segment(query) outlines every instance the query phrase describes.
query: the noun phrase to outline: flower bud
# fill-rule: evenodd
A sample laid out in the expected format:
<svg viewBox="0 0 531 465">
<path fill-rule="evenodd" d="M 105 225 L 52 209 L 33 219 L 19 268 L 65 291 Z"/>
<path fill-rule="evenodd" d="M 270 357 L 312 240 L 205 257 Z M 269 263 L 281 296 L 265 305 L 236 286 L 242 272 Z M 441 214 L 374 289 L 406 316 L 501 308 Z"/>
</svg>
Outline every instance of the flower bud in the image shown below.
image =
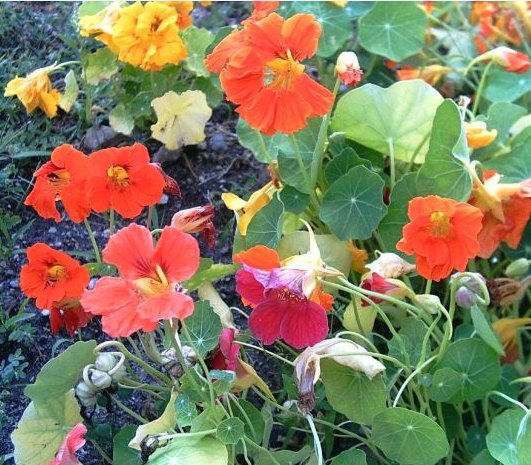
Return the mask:
<svg viewBox="0 0 531 465">
<path fill-rule="evenodd" d="M 462 308 L 469 309 L 475 304 L 477 299 L 477 295 L 465 286 L 462 286 L 456 291 L 455 296 L 455 300 L 458 306 Z"/>
<path fill-rule="evenodd" d="M 438 296 L 433 295 L 429 294 L 420 294 L 413 297 L 413 301 L 422 308 L 431 314 L 437 314 L 440 312 L 441 308 L 444 309 Z"/>
<path fill-rule="evenodd" d="M 216 233 L 214 225 L 212 221 L 214 214 L 214 208 L 210 205 L 203 206 L 182 210 L 176 213 L 173 217 L 170 225 L 179 229 L 184 232 L 191 233 L 199 233 L 203 236 L 209 247 L 215 247 L 215 237 Z"/>
<path fill-rule="evenodd" d="M 465 122 L 464 124 L 468 147 L 474 149 L 482 148 L 490 144 L 496 139 L 497 135 L 497 130 L 495 129 L 489 131 L 485 122 L 481 121 L 476 121 L 469 123 Z"/>
<path fill-rule="evenodd" d="M 485 283 L 486 283 L 485 278 L 479 273 L 471 273 L 479 279 L 477 280 L 470 277 L 461 277 L 461 273 L 454 273 L 450 278 L 450 283 L 459 280 L 459 286 L 455 294 L 456 303 L 462 308 L 469 309 L 476 303 L 478 295 L 483 292 L 478 280 Z"/>
<path fill-rule="evenodd" d="M 530 267 L 528 258 L 521 258 L 514 261 L 506 268 L 505 273 L 506 276 L 513 279 L 517 279 L 522 277 L 528 273 Z"/>
<path fill-rule="evenodd" d="M 416 266 L 409 263 L 396 254 L 392 253 L 383 253 L 374 261 L 366 265 L 373 273 L 376 273 L 384 278 L 397 278 L 402 276 L 415 270 Z"/>
<path fill-rule="evenodd" d="M 90 371 L 89 378 L 94 387 L 102 390 L 107 388 L 111 386 L 112 382 L 112 378 L 109 374 L 103 371 L 97 369 Z"/>
<path fill-rule="evenodd" d="M 75 394 L 80 403 L 85 407 L 90 407 L 96 405 L 96 391 L 91 388 L 88 384 L 83 381 L 76 386 L 75 390 Z"/>
<path fill-rule="evenodd" d="M 97 357 L 94 364 L 95 364 L 96 369 L 106 372 L 110 371 L 116 365 L 117 361 L 116 357 L 110 353 L 101 352 Z"/>
<path fill-rule="evenodd" d="M 339 78 L 344 84 L 352 86 L 356 86 L 361 80 L 363 72 L 360 68 L 359 62 L 357 56 L 354 52 L 348 51 L 350 52 L 342 52 L 338 57 L 335 68 Z"/>
</svg>

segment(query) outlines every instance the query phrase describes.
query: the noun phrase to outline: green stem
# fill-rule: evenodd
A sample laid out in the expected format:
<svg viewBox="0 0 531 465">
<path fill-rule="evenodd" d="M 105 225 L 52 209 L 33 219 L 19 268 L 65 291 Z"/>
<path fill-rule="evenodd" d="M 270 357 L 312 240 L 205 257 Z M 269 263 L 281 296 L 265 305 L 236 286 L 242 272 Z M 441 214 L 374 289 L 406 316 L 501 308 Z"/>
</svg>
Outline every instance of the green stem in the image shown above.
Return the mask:
<svg viewBox="0 0 531 465">
<path fill-rule="evenodd" d="M 121 402 L 120 400 L 115 397 L 111 397 L 118 407 L 141 423 L 142 424 L 146 424 L 149 422 L 148 421 Z"/>
<path fill-rule="evenodd" d="M 429 279 L 426 281 L 425 294 L 429 294 L 431 293 L 432 281 L 433 280 Z"/>
<path fill-rule="evenodd" d="M 311 181 L 304 163 L 296 138 L 292 133 L 290 136 L 290 140 L 294 149 L 297 162 L 298 163 L 300 172 L 303 177 L 305 183 L 308 191 L 308 193 L 311 197 L 316 196 L 312 187 Z"/>
<path fill-rule="evenodd" d="M 164 441 L 173 439 L 178 438 L 187 437 L 185 438 L 195 437 L 199 437 L 206 436 L 211 434 L 215 434 L 217 430 L 215 429 L 212 429 L 208 430 L 200 431 L 196 432 L 178 433 L 170 434 L 156 435 L 157 439 L 160 441 Z"/>
<path fill-rule="evenodd" d="M 390 136 L 387 140 L 390 162 L 390 175 L 391 191 L 394 187 L 396 178 L 395 169 L 395 160 L 394 151 L 393 140 Z"/>
<path fill-rule="evenodd" d="M 93 232 L 87 219 L 84 219 L 84 224 L 90 239 L 95 255 L 96 260 L 99 266 L 100 265 L 101 265 L 102 260 L 101 259 L 101 255 Z"/>
<path fill-rule="evenodd" d="M 270 351 L 261 347 L 239 341 L 234 341 L 236 344 L 247 347 L 264 352 L 273 357 L 278 359 L 287 364 L 291 366 L 295 366 L 294 362 L 290 361 L 289 360 Z"/>
<path fill-rule="evenodd" d="M 260 145 L 260 147 L 263 153 L 269 164 L 273 163 L 273 159 L 267 149 L 265 143 L 263 136 L 261 132 L 257 130 L 255 130 L 255 132 L 258 138 Z"/>
<path fill-rule="evenodd" d="M 476 93 L 472 110 L 472 112 L 475 116 L 483 93 L 488 73 L 494 62 L 492 61 L 487 64 L 487 65 L 484 70 L 481 77 Z"/>
<path fill-rule="evenodd" d="M 314 448 L 315 453 L 317 461 L 317 465 L 323 465 L 323 458 L 321 442 L 311 415 L 307 414 L 305 417 L 310 427 L 313 436 Z"/>
</svg>

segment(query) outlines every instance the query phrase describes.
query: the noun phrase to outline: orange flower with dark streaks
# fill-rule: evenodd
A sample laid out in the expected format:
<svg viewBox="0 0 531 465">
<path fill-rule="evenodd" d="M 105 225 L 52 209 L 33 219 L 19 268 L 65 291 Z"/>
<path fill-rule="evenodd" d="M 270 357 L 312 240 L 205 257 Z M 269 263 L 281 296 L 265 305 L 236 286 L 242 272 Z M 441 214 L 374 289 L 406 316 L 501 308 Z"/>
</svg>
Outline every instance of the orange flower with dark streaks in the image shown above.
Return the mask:
<svg viewBox="0 0 531 465">
<path fill-rule="evenodd" d="M 480 209 L 483 214 L 482 228 L 478 237 L 480 244 L 479 257 L 489 258 L 503 241 L 511 248 L 516 249 L 520 242 L 524 230 L 531 216 L 531 179 L 518 183 L 500 184 L 501 177 L 494 169 L 484 173 L 483 182 L 477 181 L 473 187 L 469 203 Z"/>
<path fill-rule="evenodd" d="M 145 227 L 133 223 L 114 234 L 103 251 L 104 262 L 117 266 L 120 277 L 103 277 L 98 280 L 93 290 L 85 291 L 81 298 L 81 303 L 86 311 L 96 315 L 102 315 L 102 328 L 111 337 L 125 337 L 138 330 L 151 331 L 157 328 L 159 321 L 174 318 L 184 319 L 193 313 L 194 305 L 193 300 L 183 292 L 179 283 L 188 279 L 196 272 L 199 266 L 199 247 L 196 239 L 174 227 L 164 228 L 155 247 L 151 232 Z"/>
<path fill-rule="evenodd" d="M 89 281 L 89 271 L 77 261 L 65 253 L 56 250 L 44 243 L 37 243 L 27 249 L 28 264 L 22 267 L 20 275 L 20 288 L 26 296 L 36 299 L 36 306 L 41 309 L 49 309 L 56 303 L 66 298 L 77 297 L 82 294 Z"/>
<path fill-rule="evenodd" d="M 149 155 L 145 146 L 136 143 L 132 146 L 104 149 L 93 153 L 90 158 L 92 176 L 87 183 L 88 196 L 92 209 L 100 213 L 112 208 L 124 218 L 133 218 L 139 215 L 144 207 L 156 204 L 160 199 L 166 184 L 164 177 L 156 166 L 150 163 Z"/>
<path fill-rule="evenodd" d="M 465 270 L 469 259 L 473 258 L 478 254 L 480 247 L 478 240 L 478 234 L 481 228 L 482 214 L 479 209 L 468 204 L 437 196 L 415 197 L 408 204 L 408 215 L 410 222 L 403 227 L 403 237 L 397 244 L 396 248 L 409 255 L 415 255 L 418 273 L 427 279 L 438 281 L 449 276 L 454 269 L 461 271 Z"/>
<path fill-rule="evenodd" d="M 35 185 L 23 204 L 33 207 L 42 218 L 53 218 L 57 222 L 61 222 L 61 215 L 56 206 L 56 201 L 61 201 L 69 217 L 76 223 L 81 222 L 89 216 L 90 208 L 85 189 L 85 181 L 88 171 L 88 157 L 70 145 L 64 144 L 55 149 L 51 155 L 51 160 L 45 164 L 34 173 Z"/>
</svg>

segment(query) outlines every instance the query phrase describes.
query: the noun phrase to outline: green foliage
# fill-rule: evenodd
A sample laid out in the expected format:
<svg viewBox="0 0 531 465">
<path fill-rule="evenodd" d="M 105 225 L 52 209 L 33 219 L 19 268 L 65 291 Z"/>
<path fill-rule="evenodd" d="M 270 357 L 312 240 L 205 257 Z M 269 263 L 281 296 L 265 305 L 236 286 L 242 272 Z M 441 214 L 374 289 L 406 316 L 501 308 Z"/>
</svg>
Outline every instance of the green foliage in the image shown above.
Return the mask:
<svg viewBox="0 0 531 465">
<path fill-rule="evenodd" d="M 198 351 L 200 356 L 204 357 L 210 351 L 217 347 L 218 343 L 219 335 L 222 329 L 221 322 L 218 316 L 207 301 L 199 301 L 195 303 L 194 313 L 189 317 L 185 321 L 193 343 Z"/>
<path fill-rule="evenodd" d="M 331 465 L 367 465 L 366 457 L 365 453 L 361 450 L 356 448 L 353 448 L 343 452 L 337 456 L 332 460 Z"/>
<path fill-rule="evenodd" d="M 226 448 L 222 442 L 210 437 L 196 438 L 179 437 L 172 440 L 167 446 L 158 449 L 148 458 L 147 465 L 172 465 L 177 463 L 180 465 L 228 465 L 228 453 Z"/>
<path fill-rule="evenodd" d="M 234 444 L 238 443 L 244 436 L 244 423 L 238 418 L 230 418 L 223 421 L 218 425 L 217 429 L 216 436 L 222 443 L 227 445 Z"/>
<path fill-rule="evenodd" d="M 513 102 L 531 91 L 531 69 L 523 74 L 506 71 L 500 68 L 494 67 L 489 70 L 484 96 L 492 102 Z"/>
<path fill-rule="evenodd" d="M 486 437 L 486 441 L 489 452 L 493 457 L 504 465 L 523 465 L 529 463 L 531 459 L 531 430 L 529 416 L 519 409 L 509 409 L 497 416 L 493 421 L 491 430 Z"/>
<path fill-rule="evenodd" d="M 274 195 L 270 203 L 261 209 L 252 219 L 247 229 L 246 242 L 246 247 L 249 248 L 253 246 L 261 244 L 272 248 L 276 247 L 281 236 L 281 223 L 284 212 L 284 207 L 277 195 Z"/>
</svg>

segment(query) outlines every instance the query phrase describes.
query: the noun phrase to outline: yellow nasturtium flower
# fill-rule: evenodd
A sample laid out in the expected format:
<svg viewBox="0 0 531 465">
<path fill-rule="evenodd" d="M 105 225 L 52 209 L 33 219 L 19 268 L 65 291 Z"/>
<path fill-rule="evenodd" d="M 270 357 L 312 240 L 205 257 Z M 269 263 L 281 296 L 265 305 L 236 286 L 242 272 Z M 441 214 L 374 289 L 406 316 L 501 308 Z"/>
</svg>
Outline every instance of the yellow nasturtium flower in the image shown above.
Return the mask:
<svg viewBox="0 0 531 465">
<path fill-rule="evenodd" d="M 518 329 L 531 324 L 531 318 L 502 318 L 493 323 L 493 328 L 499 337 L 506 354 L 510 354 L 517 350 L 518 344 Z"/>
<path fill-rule="evenodd" d="M 54 65 L 38 69 L 23 78 L 17 77 L 11 80 L 5 88 L 4 97 L 15 96 L 22 102 L 28 113 L 32 112 L 35 108 L 39 107 L 49 118 L 53 118 L 57 113 L 57 109 L 61 96 L 60 92 L 52 88 L 52 84 L 49 77 L 49 73 L 58 68 Z"/>
<path fill-rule="evenodd" d="M 118 51 L 118 56 L 120 60 L 145 70 L 159 70 L 168 64 L 177 64 L 188 56 L 185 45 L 179 36 L 178 17 L 176 9 L 162 2 L 148 2 L 144 4 L 138 2 L 121 10 L 119 18 L 113 28 L 113 39 Z"/>
<path fill-rule="evenodd" d="M 110 50 L 117 54 L 118 50 L 115 44 L 112 36 L 114 26 L 119 18 L 122 2 L 120 1 L 115 1 L 93 15 L 82 16 L 79 20 L 80 34 L 85 37 L 92 36 L 103 43 L 108 46 Z"/>
<path fill-rule="evenodd" d="M 490 144 L 496 139 L 497 135 L 497 130 L 494 129 L 489 131 L 487 128 L 486 123 L 482 121 L 475 121 L 470 123 L 465 122 L 465 132 L 469 148 L 475 149 L 484 147 Z"/>
<path fill-rule="evenodd" d="M 253 193 L 247 201 L 244 200 L 232 193 L 223 193 L 221 197 L 227 208 L 235 212 L 237 216 L 238 230 L 241 236 L 246 236 L 248 226 L 253 217 L 264 207 L 270 202 L 273 194 L 277 189 L 277 188 L 272 180 L 260 189 Z"/>
</svg>

